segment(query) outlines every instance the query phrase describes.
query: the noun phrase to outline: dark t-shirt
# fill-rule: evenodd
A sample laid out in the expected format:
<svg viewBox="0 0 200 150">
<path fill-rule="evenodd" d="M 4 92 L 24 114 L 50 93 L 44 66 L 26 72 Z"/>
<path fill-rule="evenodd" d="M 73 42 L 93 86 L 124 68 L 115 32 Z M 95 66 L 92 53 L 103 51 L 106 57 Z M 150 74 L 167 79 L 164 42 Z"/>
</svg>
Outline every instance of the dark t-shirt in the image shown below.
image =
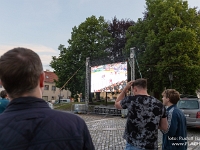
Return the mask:
<svg viewBox="0 0 200 150">
<path fill-rule="evenodd" d="M 157 149 L 158 147 L 158 141 L 157 143 L 158 135 L 158 129 L 159 123 L 161 119 L 166 117 L 166 110 L 164 106 L 160 101 L 155 98 L 151 96 L 143 95 L 138 95 L 134 96 L 129 96 L 124 98 L 120 103 L 123 109 L 128 109 L 128 116 L 127 120 L 124 134 L 123 138 L 130 144 L 131 144 L 136 147 L 140 148 L 151 149 Z"/>
</svg>

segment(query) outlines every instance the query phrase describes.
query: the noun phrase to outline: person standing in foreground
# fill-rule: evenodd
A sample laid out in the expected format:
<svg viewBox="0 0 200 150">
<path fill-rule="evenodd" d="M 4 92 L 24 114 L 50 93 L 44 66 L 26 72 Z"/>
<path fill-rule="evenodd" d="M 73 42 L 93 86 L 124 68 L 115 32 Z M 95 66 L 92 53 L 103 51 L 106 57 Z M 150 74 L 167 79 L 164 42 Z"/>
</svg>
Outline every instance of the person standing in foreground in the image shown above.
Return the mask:
<svg viewBox="0 0 200 150">
<path fill-rule="evenodd" d="M 163 132 L 163 136 L 162 149 L 165 150 L 187 150 L 187 130 L 186 119 L 183 113 L 180 109 L 178 109 L 176 105 L 180 98 L 180 96 L 179 92 L 174 89 L 167 89 L 162 92 L 163 99 L 162 97 L 163 103 L 166 107 L 167 105 L 167 113 L 168 123 L 168 127 L 167 131 L 164 131 L 160 130 Z"/>
<path fill-rule="evenodd" d="M 29 49 L 23 48 L 15 48 L 10 50 L 4 54 L 0 57 L 0 76 L 1 82 L 3 86 L 6 90 L 11 101 L 10 102 L 3 114 L 0 115 L 0 149 L 3 150 L 46 150 L 94 150 L 94 148 L 90 134 L 84 120 L 77 116 L 76 115 L 51 109 L 48 105 L 42 98 L 42 91 L 44 84 L 45 74 L 44 74 L 41 61 L 38 55 L 33 51 Z"/>
<path fill-rule="evenodd" d="M 6 108 L 9 103 L 9 99 L 8 101 L 7 96 L 8 98 L 7 93 L 5 90 L 2 90 L 0 94 L 0 95 L 2 99 L 0 99 L 0 114 L 3 113 L 3 112 Z"/>
<path fill-rule="evenodd" d="M 124 134 L 123 138 L 127 141 L 126 148 L 126 150 L 145 150 L 143 149 L 153 150 L 158 149 L 158 128 L 162 129 L 163 130 L 167 130 L 168 125 L 167 123 L 166 114 L 166 110 L 162 103 L 158 100 L 152 96 L 150 96 L 147 92 L 147 80 L 145 79 L 136 79 L 138 80 L 128 82 L 126 86 L 121 93 L 120 93 L 115 102 L 115 107 L 118 109 L 128 109 L 128 113 L 126 125 Z M 126 93 L 126 91 L 130 89 L 131 87 L 132 85 L 132 89 L 134 96 L 129 96 L 125 97 Z"/>
</svg>

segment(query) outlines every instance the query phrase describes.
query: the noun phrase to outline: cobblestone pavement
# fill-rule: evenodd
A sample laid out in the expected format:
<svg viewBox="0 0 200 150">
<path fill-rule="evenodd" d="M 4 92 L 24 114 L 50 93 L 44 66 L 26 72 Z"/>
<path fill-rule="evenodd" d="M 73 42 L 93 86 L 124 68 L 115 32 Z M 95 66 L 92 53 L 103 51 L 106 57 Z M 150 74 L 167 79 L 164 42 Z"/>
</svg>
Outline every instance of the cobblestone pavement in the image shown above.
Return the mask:
<svg viewBox="0 0 200 150">
<path fill-rule="evenodd" d="M 122 150 L 126 147 L 125 146 L 126 141 L 122 138 L 126 121 L 126 119 L 118 116 L 101 115 L 83 114 L 78 114 L 80 117 L 84 119 L 87 125 L 91 135 L 96 150 Z M 188 143 L 188 150 L 200 150 L 200 130 L 198 129 L 188 129 L 188 135 L 187 137 L 189 138 Z M 162 134 L 160 131 L 158 134 L 158 140 L 159 150 L 161 150 L 161 146 Z"/>
<path fill-rule="evenodd" d="M 118 116 L 100 115 L 88 115 L 80 114 L 79 116 L 84 119 L 87 125 L 89 130 L 92 137 L 93 142 L 95 147 L 95 150 L 123 150 L 125 147 L 126 142 L 122 137 L 124 132 L 125 122 L 126 124 L 126 119 Z"/>
</svg>

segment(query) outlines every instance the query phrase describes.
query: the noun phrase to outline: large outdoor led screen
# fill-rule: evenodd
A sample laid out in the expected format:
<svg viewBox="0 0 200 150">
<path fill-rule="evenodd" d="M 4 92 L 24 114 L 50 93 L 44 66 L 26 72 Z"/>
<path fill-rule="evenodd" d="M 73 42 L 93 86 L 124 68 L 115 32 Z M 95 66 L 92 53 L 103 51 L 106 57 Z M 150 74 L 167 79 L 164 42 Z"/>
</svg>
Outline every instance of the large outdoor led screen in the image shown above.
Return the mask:
<svg viewBox="0 0 200 150">
<path fill-rule="evenodd" d="M 97 66 L 91 67 L 91 92 L 120 92 L 125 86 L 127 82 L 127 62 L 117 62 L 119 63 L 108 64 Z"/>
</svg>

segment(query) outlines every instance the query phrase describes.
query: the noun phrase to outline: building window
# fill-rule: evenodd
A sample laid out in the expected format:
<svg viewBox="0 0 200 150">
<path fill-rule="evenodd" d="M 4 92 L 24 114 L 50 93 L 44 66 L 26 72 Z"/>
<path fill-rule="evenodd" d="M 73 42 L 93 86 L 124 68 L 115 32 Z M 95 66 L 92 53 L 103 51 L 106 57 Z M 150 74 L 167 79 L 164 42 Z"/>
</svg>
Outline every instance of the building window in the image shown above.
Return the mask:
<svg viewBox="0 0 200 150">
<path fill-rule="evenodd" d="M 52 91 L 56 91 L 56 86 L 52 86 Z"/>
<path fill-rule="evenodd" d="M 44 90 L 49 90 L 49 85 L 45 85 L 44 88 Z"/>
<path fill-rule="evenodd" d="M 48 96 L 42 96 L 42 98 L 46 101 L 48 101 Z"/>
</svg>

